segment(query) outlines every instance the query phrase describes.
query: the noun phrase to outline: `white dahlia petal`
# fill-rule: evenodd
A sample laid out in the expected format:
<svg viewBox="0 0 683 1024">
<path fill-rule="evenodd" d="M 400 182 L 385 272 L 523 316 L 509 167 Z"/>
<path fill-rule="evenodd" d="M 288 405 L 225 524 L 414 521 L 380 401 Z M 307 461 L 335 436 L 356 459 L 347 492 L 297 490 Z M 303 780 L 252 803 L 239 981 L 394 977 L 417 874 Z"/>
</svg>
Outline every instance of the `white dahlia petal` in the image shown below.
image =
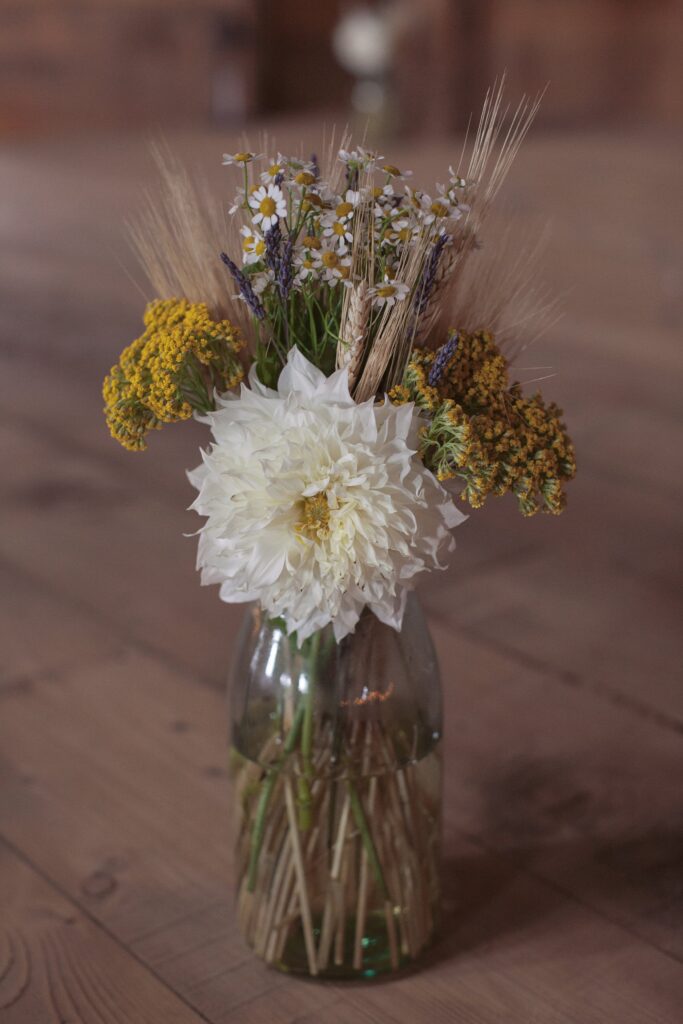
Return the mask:
<svg viewBox="0 0 683 1024">
<path fill-rule="evenodd" d="M 259 601 L 269 615 L 284 617 L 289 632 L 297 632 L 299 643 L 331 622 L 337 641 L 352 632 L 365 606 L 397 630 L 401 625 L 407 592 L 420 572 L 445 567 L 445 558 L 455 545 L 450 530 L 466 519 L 416 453 L 420 418 L 412 405 L 355 403 L 349 393 L 346 369 L 327 377 L 294 348 L 274 390 L 262 386 L 253 370 L 239 394 L 217 399 L 217 410 L 203 418 L 212 428 L 214 443 L 203 455 L 203 463 L 187 475 L 199 493 L 191 507 L 207 518 L 199 537 L 197 564 L 204 584 L 220 584 L 220 597 L 227 602 Z"/>
</svg>

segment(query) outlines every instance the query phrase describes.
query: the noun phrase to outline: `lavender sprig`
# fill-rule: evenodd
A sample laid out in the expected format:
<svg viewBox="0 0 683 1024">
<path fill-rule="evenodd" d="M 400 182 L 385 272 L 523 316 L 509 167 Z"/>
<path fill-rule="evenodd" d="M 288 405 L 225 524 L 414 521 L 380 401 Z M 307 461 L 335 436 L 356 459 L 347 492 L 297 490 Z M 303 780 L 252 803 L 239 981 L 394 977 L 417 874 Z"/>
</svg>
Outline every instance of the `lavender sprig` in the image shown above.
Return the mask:
<svg viewBox="0 0 683 1024">
<path fill-rule="evenodd" d="M 229 270 L 239 289 L 241 295 L 256 318 L 262 321 L 265 317 L 265 310 L 257 296 L 248 278 L 236 265 L 225 252 L 221 252 L 220 257 Z"/>
<path fill-rule="evenodd" d="M 320 179 L 320 169 L 316 153 L 312 153 L 310 157 L 310 171 L 313 175 L 316 180 Z"/>
<path fill-rule="evenodd" d="M 289 236 L 283 246 L 278 268 L 276 274 L 276 281 L 279 293 L 283 303 L 287 298 L 291 289 L 293 281 L 293 262 L 292 258 L 293 250 L 293 241 Z"/>
<path fill-rule="evenodd" d="M 420 286 L 415 292 L 414 307 L 418 317 L 424 314 L 427 307 L 430 295 L 434 287 L 439 262 L 444 248 L 450 240 L 450 236 L 444 233 L 439 236 L 432 249 L 423 269 L 422 280 Z"/>
<path fill-rule="evenodd" d="M 280 250 L 282 239 L 282 233 L 278 222 L 274 226 L 265 233 L 265 245 L 264 261 L 269 270 L 275 275 L 277 275 L 280 262 Z"/>
<path fill-rule="evenodd" d="M 450 334 L 447 341 L 438 349 L 428 375 L 428 386 L 435 387 L 440 383 L 441 379 L 456 351 L 458 345 L 459 337 L 458 332 L 456 331 Z"/>
</svg>

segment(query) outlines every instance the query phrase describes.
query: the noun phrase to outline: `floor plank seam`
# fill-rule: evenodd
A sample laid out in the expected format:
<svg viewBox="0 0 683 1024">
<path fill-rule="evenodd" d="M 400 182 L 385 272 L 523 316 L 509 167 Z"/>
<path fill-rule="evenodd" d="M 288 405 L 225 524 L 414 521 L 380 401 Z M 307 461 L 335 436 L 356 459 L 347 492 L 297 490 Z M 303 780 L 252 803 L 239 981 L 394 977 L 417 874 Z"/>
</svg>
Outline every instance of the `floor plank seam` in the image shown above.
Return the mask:
<svg viewBox="0 0 683 1024">
<path fill-rule="evenodd" d="M 27 854 L 3 833 L 0 833 L 0 840 L 14 856 L 47 884 L 86 919 L 92 925 L 129 956 L 137 965 L 151 976 L 189 1010 L 207 1024 L 215 1024 L 215 1021 L 208 1017 L 179 991 L 174 988 L 151 966 L 147 963 L 130 947 L 125 944 L 107 925 L 94 915 L 91 910 L 77 899 Z"/>
<path fill-rule="evenodd" d="M 440 624 L 459 633 L 475 644 L 507 658 L 528 669 L 550 677 L 563 686 L 593 694 L 619 708 L 683 736 L 683 721 L 607 685 L 592 682 L 580 673 L 570 670 L 564 670 L 530 654 L 516 649 L 508 644 L 495 640 L 472 627 L 464 627 L 435 615 Z"/>
<path fill-rule="evenodd" d="M 90 604 L 62 591 L 46 580 L 37 577 L 22 566 L 10 561 L 3 554 L 0 558 L 0 569 L 15 575 L 35 588 L 43 591 L 55 600 L 67 605 L 72 609 L 87 618 L 94 625 L 107 631 L 116 642 L 121 644 L 121 653 L 127 651 L 141 654 L 154 660 L 177 674 L 187 673 L 195 681 L 215 692 L 221 689 L 223 682 L 198 671 L 194 666 L 158 647 L 131 634 L 110 617 L 97 611 Z M 63 670 L 46 670 L 38 675 L 32 675 L 30 679 L 45 678 L 60 678 L 75 669 L 73 665 Z"/>
<path fill-rule="evenodd" d="M 677 964 L 683 964 L 683 958 L 660 944 L 643 935 L 637 930 L 606 913 L 601 909 L 587 902 L 575 893 L 541 873 L 519 863 L 514 858 L 501 853 L 496 847 L 490 845 L 479 836 L 456 827 L 455 831 L 465 840 L 487 854 L 497 859 L 517 873 L 547 887 L 573 903 L 647 946 Z"/>
</svg>

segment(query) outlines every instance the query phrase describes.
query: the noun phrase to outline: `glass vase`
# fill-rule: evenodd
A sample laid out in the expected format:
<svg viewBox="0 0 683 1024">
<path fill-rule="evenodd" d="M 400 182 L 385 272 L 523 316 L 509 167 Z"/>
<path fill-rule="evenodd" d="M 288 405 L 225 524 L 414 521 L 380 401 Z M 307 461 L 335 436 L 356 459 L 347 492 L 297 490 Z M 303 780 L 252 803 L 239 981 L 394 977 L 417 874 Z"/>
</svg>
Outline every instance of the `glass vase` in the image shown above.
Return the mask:
<svg viewBox="0 0 683 1024">
<path fill-rule="evenodd" d="M 256 954 L 283 971 L 327 978 L 367 978 L 394 971 L 414 961 L 434 935 L 440 898 L 439 869 L 441 818 L 441 687 L 435 654 L 418 599 L 411 593 L 400 633 L 385 625 L 366 609 L 354 632 L 337 645 L 331 627 L 318 631 L 298 648 L 295 637 L 287 637 L 282 621 L 266 619 L 258 609 L 251 610 L 245 621 L 234 664 L 231 695 L 232 727 L 231 763 L 237 816 L 236 839 L 237 914 L 243 936 Z"/>
</svg>

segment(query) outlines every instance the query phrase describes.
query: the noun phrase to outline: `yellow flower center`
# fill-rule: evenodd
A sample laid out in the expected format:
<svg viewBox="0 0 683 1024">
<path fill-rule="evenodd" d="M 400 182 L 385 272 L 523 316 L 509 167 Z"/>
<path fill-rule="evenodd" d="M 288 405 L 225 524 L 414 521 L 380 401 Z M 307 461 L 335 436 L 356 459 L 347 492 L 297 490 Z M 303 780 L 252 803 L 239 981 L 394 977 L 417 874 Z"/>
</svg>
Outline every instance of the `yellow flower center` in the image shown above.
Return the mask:
<svg viewBox="0 0 683 1024">
<path fill-rule="evenodd" d="M 339 263 L 339 258 L 336 253 L 332 252 L 325 252 L 322 256 L 322 262 L 325 267 L 332 269 L 337 267 Z"/>
<path fill-rule="evenodd" d="M 308 172 L 303 171 L 296 175 L 295 180 L 298 184 L 305 186 L 312 184 L 315 180 L 314 176 Z"/>
<path fill-rule="evenodd" d="M 260 213 L 265 217 L 270 217 L 276 212 L 276 204 L 273 198 L 267 196 L 260 201 L 259 208 Z"/>
<path fill-rule="evenodd" d="M 394 176 L 400 176 L 401 172 L 395 165 L 388 164 L 384 164 L 382 169 L 388 174 Z"/>
<path fill-rule="evenodd" d="M 296 528 L 298 532 L 305 533 L 314 538 L 321 539 L 329 535 L 329 527 L 330 511 L 327 496 L 323 491 L 312 496 L 303 498 L 301 510 L 301 516 Z"/>
<path fill-rule="evenodd" d="M 303 237 L 302 241 L 302 245 L 307 248 L 317 250 L 321 248 L 321 243 L 319 239 L 314 236 L 307 235 Z"/>
<path fill-rule="evenodd" d="M 255 254 L 259 255 L 263 255 L 265 251 L 266 247 L 265 241 L 262 239 L 255 244 L 254 249 Z"/>
<path fill-rule="evenodd" d="M 382 286 L 377 289 L 377 295 L 382 298 L 389 298 L 396 293 L 396 288 L 392 285 L 387 284 L 387 285 Z"/>
<path fill-rule="evenodd" d="M 269 176 L 273 177 L 273 178 L 277 176 L 283 169 L 280 164 L 273 164 L 268 168 L 268 172 Z"/>
<path fill-rule="evenodd" d="M 246 163 L 251 161 L 253 154 L 246 152 L 241 152 L 234 154 L 234 160 L 237 162 Z"/>
<path fill-rule="evenodd" d="M 337 217 L 341 218 L 347 216 L 352 212 L 353 208 L 353 204 L 349 202 L 343 202 L 336 207 L 336 213 Z"/>
<path fill-rule="evenodd" d="M 449 212 L 447 207 L 441 202 L 436 201 L 431 204 L 430 209 L 432 213 L 439 217 L 445 217 Z"/>
<path fill-rule="evenodd" d="M 342 237 L 345 235 L 346 229 L 344 224 L 338 221 L 334 222 L 332 230 L 335 235 Z"/>
<path fill-rule="evenodd" d="M 245 236 L 243 240 L 242 247 L 245 252 L 248 252 L 254 244 L 254 236 Z"/>
</svg>

